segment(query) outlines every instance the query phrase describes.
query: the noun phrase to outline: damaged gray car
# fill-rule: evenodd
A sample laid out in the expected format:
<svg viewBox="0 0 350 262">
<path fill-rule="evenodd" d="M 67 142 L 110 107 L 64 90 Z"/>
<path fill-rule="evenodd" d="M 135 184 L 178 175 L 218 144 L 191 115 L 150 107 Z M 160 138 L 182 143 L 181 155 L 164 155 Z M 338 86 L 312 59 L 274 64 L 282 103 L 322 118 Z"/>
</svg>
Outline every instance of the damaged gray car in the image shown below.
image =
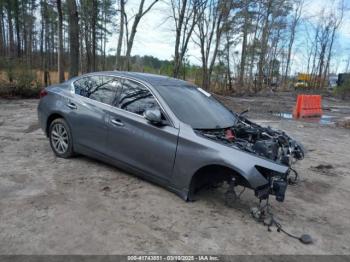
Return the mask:
<svg viewBox="0 0 350 262">
<path fill-rule="evenodd" d="M 161 185 L 176 193 L 185 200 L 193 200 L 197 191 L 205 187 L 226 181 L 229 186 L 225 195 L 227 200 L 234 200 L 236 196 L 235 187 L 239 185 L 252 189 L 260 200 L 267 199 L 269 195 L 274 195 L 278 201 L 283 201 L 289 180 L 296 174 L 291 167 L 292 163 L 305 157 L 302 146 L 282 131 L 276 130 L 253 123 L 241 115 L 231 111 L 224 106 L 209 93 L 194 85 L 184 81 L 162 76 L 141 73 L 121 72 L 98 72 L 84 75 L 42 90 L 38 107 L 38 114 L 40 125 L 48 137 L 53 151 L 59 157 L 68 158 L 77 153 L 92 157 L 109 163 Z"/>
</svg>

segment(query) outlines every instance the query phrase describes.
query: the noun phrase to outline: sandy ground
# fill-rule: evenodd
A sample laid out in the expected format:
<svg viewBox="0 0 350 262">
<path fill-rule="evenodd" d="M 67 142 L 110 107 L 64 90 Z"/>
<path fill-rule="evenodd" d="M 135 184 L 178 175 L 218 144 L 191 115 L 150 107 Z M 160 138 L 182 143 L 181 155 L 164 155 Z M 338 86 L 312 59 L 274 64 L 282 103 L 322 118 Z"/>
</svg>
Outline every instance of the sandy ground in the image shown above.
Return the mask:
<svg viewBox="0 0 350 262">
<path fill-rule="evenodd" d="M 214 189 L 202 192 L 199 201 L 188 204 L 171 192 L 121 171 L 114 167 L 81 156 L 68 160 L 56 158 L 50 149 L 49 142 L 37 125 L 36 110 L 37 100 L 0 100 L 0 254 L 7 254 L 185 254 L 350 254 L 350 157 L 350 130 L 333 126 L 281 119 L 271 113 L 289 111 L 295 98 L 287 94 L 279 96 L 235 98 L 220 98 L 227 104 L 237 110 L 252 108 L 248 115 L 264 124 L 283 129 L 303 143 L 309 151 L 305 159 L 295 166 L 301 176 L 300 184 L 289 187 L 284 204 L 272 200 L 273 211 L 286 230 L 296 234 L 310 233 L 315 241 L 313 245 L 305 245 L 275 230 L 268 232 L 266 227 L 253 221 L 248 210 L 257 203 L 252 191 L 246 190 L 234 209 L 226 207 L 223 202 L 222 189 Z M 349 103 L 339 102 L 333 99 L 325 99 L 324 104 L 328 113 L 340 117 L 349 116 Z"/>
</svg>

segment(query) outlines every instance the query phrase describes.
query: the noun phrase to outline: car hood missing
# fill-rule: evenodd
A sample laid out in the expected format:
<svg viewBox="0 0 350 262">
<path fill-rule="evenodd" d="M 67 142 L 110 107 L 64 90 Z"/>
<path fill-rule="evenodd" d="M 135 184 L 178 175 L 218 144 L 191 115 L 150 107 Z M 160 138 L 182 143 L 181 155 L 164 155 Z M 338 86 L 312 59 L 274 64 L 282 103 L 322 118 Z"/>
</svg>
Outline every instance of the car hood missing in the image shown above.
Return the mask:
<svg viewBox="0 0 350 262">
<path fill-rule="evenodd" d="M 276 162 L 276 163 L 290 167 L 295 160 L 300 160 L 304 158 L 305 151 L 302 145 L 290 137 L 283 131 L 273 129 L 269 127 L 263 127 L 250 121 L 242 116 L 237 116 L 236 124 L 228 128 L 210 129 L 195 129 L 195 132 L 199 135 L 220 143 L 269 160 Z"/>
</svg>

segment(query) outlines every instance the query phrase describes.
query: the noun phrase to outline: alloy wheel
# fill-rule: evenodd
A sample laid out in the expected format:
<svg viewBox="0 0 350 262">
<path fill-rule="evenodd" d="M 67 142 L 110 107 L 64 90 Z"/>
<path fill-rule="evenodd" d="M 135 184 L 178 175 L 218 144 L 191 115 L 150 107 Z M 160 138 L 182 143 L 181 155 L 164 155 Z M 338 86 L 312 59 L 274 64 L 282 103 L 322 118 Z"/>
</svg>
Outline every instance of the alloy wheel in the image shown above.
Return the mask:
<svg viewBox="0 0 350 262">
<path fill-rule="evenodd" d="M 64 125 L 60 123 L 56 123 L 52 128 L 51 135 L 51 139 L 52 145 L 56 151 L 57 153 L 62 154 L 66 153 L 67 150 L 69 145 L 69 140 L 68 133 Z"/>
</svg>

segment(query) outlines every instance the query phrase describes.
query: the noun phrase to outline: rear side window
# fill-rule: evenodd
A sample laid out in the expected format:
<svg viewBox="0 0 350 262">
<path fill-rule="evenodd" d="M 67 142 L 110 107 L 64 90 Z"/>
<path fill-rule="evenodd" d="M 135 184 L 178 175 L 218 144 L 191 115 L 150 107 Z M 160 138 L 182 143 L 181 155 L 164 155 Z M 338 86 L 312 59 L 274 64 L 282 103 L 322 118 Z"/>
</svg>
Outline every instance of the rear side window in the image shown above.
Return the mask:
<svg viewBox="0 0 350 262">
<path fill-rule="evenodd" d="M 120 108 L 133 113 L 141 115 L 148 109 L 157 109 L 161 110 L 156 100 L 150 91 L 146 87 L 141 84 L 131 80 L 126 79 L 123 83 L 123 86 L 119 101 L 119 106 Z"/>
<path fill-rule="evenodd" d="M 89 77 L 85 77 L 78 80 L 74 82 L 75 92 L 77 94 L 106 104 L 113 105 L 116 97 L 121 90 L 122 87 L 120 79 L 110 76 L 91 76 Z"/>
</svg>

